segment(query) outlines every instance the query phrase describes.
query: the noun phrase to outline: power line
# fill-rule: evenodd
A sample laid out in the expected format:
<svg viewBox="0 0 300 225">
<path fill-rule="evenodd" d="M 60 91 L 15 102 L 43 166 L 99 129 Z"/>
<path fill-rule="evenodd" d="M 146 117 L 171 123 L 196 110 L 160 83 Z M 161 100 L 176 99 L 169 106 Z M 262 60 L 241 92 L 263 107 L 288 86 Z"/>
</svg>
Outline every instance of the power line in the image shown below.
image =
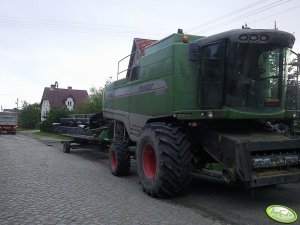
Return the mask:
<svg viewBox="0 0 300 225">
<path fill-rule="evenodd" d="M 156 31 L 162 31 L 166 30 L 165 28 L 141 27 L 133 27 L 116 25 L 98 24 L 92 23 L 88 23 L 73 21 L 52 20 L 50 19 L 41 19 L 31 18 L 25 17 L 27 18 L 18 17 L 0 16 L 0 20 L 8 21 L 23 22 L 25 23 L 32 22 L 35 24 L 51 25 L 64 26 L 83 27 L 94 28 L 101 29 L 106 28 L 125 29 L 123 30 L 130 29 L 144 29 Z"/>
<path fill-rule="evenodd" d="M 266 5 L 259 9 L 256 9 L 252 11 L 248 12 L 245 14 L 232 18 L 221 23 L 215 25 L 211 27 L 199 31 L 197 32 L 205 33 L 212 30 L 219 28 L 232 23 L 248 17 L 262 12 L 273 8 L 286 3 L 290 1 L 291 0 L 280 0 L 275 2 L 274 2 L 270 4 Z"/>
<path fill-rule="evenodd" d="M 206 23 L 205 23 L 203 27 L 207 27 L 207 28 L 200 30 L 198 29 L 197 33 L 202 33 L 202 34 L 207 32 L 224 26 L 240 20 L 259 13 L 275 7 L 286 3 L 290 1 L 291 0 L 279 0 L 269 3 L 267 3 L 269 1 L 267 0 L 263 1 L 255 2 L 251 4 L 234 11 L 224 15 L 218 18 L 213 20 Z M 243 11 L 251 9 L 249 8 L 254 8 L 254 10 L 245 13 L 237 16 L 233 18 L 226 20 L 216 24 L 209 27 L 206 26 L 209 24 L 213 24 L 218 21 L 224 18 L 231 17 L 235 14 L 239 14 Z M 267 4 L 263 5 L 262 7 L 258 8 L 256 7 L 266 2 Z M 196 26 L 199 28 L 202 26 Z"/>
<path fill-rule="evenodd" d="M 150 35 L 161 34 L 161 32 L 166 32 L 166 29 L 163 30 L 159 28 L 151 28 L 133 27 L 119 26 L 107 25 L 93 24 L 77 22 L 66 21 L 50 20 L 40 20 L 29 18 L 10 17 L 4 16 L 0 16 L 0 26 L 8 28 L 13 28 L 29 29 L 48 30 L 64 32 L 73 32 L 78 33 L 99 35 L 100 34 L 106 34 L 118 36 L 128 36 L 128 34 L 146 34 Z"/>
<path fill-rule="evenodd" d="M 265 20 L 271 18 L 269 17 L 280 15 L 290 11 L 294 10 L 298 8 L 300 8 L 300 5 L 293 7 L 283 11 L 275 13 L 259 19 L 251 22 L 249 24 Z"/>
<path fill-rule="evenodd" d="M 255 7 L 268 1 L 270 0 L 261 0 L 256 2 L 255 2 L 241 8 L 233 11 L 222 16 L 199 25 L 188 30 L 186 31 L 188 32 L 192 32 L 190 31 L 196 30 L 201 27 L 201 28 L 204 27 L 208 26 L 209 24 L 213 24 L 213 23 L 218 21 L 229 16 L 231 16 L 233 15 L 249 9 Z"/>
<path fill-rule="evenodd" d="M 67 32 L 87 34 L 98 35 L 126 36 L 133 35 L 160 35 L 164 32 L 168 32 L 167 29 L 157 28 L 133 27 L 97 24 L 72 21 L 67 21 L 44 19 L 28 18 L 16 17 L 0 16 L 0 27 L 9 28 L 29 29 L 44 30 L 49 30 L 61 32 Z M 235 22 L 248 17 L 262 12 L 286 3 L 291 0 L 280 0 L 269 2 L 272 0 L 260 0 L 240 8 L 215 19 L 207 22 L 204 24 L 195 27 L 187 31 L 195 30 L 199 30 L 196 32 L 204 33 L 224 26 Z M 224 18 L 232 17 L 234 15 L 238 15 L 238 16 L 228 19 L 224 21 Z M 221 22 L 216 24 L 216 22 L 223 20 Z M 253 9 L 253 10 L 249 12 L 249 9 Z M 256 8 L 260 6 L 260 8 Z M 245 12 L 242 14 L 240 13 Z M 202 28 L 207 27 L 204 29 Z"/>
<path fill-rule="evenodd" d="M 199 32 L 204 33 L 221 27 L 232 23 L 248 17 L 256 14 L 261 12 L 275 7 L 285 3 L 289 1 L 290 0 L 285 0 L 285 2 L 281 2 L 284 0 L 280 0 L 275 2 L 274 2 L 268 5 L 266 5 L 259 9 L 256 9 L 252 11 L 245 13 L 247 14 L 240 15 L 236 17 L 232 18 L 221 23 L 215 25 L 206 29 L 198 31 Z"/>
</svg>

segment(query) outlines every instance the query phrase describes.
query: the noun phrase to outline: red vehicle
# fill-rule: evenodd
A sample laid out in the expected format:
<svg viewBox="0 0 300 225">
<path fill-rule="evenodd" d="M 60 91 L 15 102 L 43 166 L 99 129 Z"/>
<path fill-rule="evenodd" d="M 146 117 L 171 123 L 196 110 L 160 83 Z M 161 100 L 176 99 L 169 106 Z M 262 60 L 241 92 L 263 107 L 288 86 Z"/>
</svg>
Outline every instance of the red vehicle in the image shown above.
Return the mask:
<svg viewBox="0 0 300 225">
<path fill-rule="evenodd" d="M 17 122 L 17 113 L 9 112 L 0 112 L 0 134 L 5 132 L 6 133 L 16 134 Z"/>
</svg>

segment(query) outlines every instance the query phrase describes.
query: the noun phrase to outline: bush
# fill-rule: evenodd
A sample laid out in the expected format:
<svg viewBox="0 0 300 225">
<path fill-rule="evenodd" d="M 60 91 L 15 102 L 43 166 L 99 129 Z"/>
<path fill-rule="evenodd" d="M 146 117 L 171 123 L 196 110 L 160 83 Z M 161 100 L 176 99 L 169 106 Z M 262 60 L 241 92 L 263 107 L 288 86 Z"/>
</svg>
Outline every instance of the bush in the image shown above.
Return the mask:
<svg viewBox="0 0 300 225">
<path fill-rule="evenodd" d="M 93 87 L 90 90 L 90 94 L 87 99 L 85 103 L 82 103 L 75 106 L 74 114 L 86 114 L 97 113 L 102 111 L 103 97 L 103 88 L 95 89 L 97 88 Z"/>
<path fill-rule="evenodd" d="M 41 123 L 40 128 L 41 131 L 44 132 L 49 132 L 53 133 L 55 132 L 55 128 L 53 125 L 53 123 L 58 123 L 60 122 L 60 118 L 65 117 L 69 114 L 70 114 L 70 111 L 66 110 L 68 109 L 55 107 L 53 108 L 51 108 L 49 112 L 46 115 L 45 120 Z"/>
</svg>

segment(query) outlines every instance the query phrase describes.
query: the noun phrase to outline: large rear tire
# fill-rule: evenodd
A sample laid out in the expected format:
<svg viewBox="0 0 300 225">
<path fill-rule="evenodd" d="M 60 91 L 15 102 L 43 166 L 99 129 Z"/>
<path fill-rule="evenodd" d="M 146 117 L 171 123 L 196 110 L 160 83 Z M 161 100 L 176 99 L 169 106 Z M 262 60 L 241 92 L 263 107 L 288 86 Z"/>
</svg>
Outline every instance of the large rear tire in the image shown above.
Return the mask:
<svg viewBox="0 0 300 225">
<path fill-rule="evenodd" d="M 121 142 L 113 142 L 110 147 L 109 154 L 109 160 L 111 173 L 116 176 L 125 176 L 129 174 L 130 164 L 130 155 L 129 150 L 127 144 L 120 141 Z"/>
<path fill-rule="evenodd" d="M 181 193 L 184 189 L 191 181 L 192 157 L 190 150 L 190 145 L 185 135 L 180 128 L 162 123 L 155 123 L 147 125 L 143 130 L 142 134 L 137 146 L 137 170 L 144 192 L 153 197 L 162 197 L 175 196 Z"/>
</svg>

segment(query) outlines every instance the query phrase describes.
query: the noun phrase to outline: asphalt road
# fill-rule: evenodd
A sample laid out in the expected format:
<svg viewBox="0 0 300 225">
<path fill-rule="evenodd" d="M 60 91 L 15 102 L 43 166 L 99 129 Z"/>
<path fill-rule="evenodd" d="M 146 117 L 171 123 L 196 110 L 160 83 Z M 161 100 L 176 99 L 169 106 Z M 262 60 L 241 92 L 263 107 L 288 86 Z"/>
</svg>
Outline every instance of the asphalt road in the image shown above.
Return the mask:
<svg viewBox="0 0 300 225">
<path fill-rule="evenodd" d="M 300 215 L 300 183 L 275 186 L 258 189 L 253 193 L 248 192 L 238 185 L 226 184 L 222 181 L 195 175 L 192 183 L 183 196 L 167 199 L 154 199 L 149 197 L 142 192 L 135 169 L 133 161 L 130 176 L 122 178 L 111 176 L 108 166 L 108 158 L 107 153 L 96 149 L 82 148 L 72 149 L 70 154 L 63 153 L 60 142 L 47 138 L 39 138 L 38 141 L 30 138 L 31 133 L 21 132 L 17 136 L 7 135 L 0 135 L 0 158 L 1 162 L 0 167 L 0 224 L 34 224 L 31 222 L 40 222 L 38 224 L 214 224 L 259 225 L 280 224 L 266 217 L 265 211 L 266 207 L 272 204 L 278 204 L 285 205 L 293 209 Z M 30 187 L 34 183 L 40 184 L 40 188 Z M 42 198 L 50 205 L 48 209 L 46 204 L 41 203 Z M 44 206 L 44 211 L 36 209 Z M 300 219 L 293 224 L 300 224 Z M 31 216 L 23 216 L 27 213 Z"/>
</svg>

